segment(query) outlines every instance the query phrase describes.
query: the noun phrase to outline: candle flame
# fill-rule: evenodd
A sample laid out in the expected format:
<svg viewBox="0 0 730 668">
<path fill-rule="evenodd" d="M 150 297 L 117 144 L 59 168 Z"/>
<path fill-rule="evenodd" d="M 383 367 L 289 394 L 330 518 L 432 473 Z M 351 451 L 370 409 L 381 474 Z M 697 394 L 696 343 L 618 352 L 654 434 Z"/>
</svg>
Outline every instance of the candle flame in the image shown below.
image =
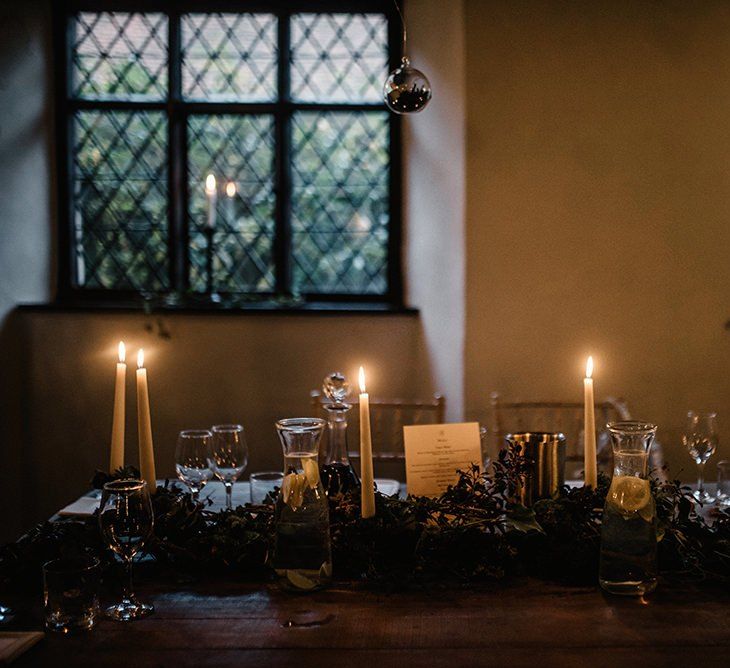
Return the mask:
<svg viewBox="0 0 730 668">
<path fill-rule="evenodd" d="M 361 394 L 366 392 L 365 377 L 364 368 L 360 365 L 359 372 L 359 384 Z"/>
<path fill-rule="evenodd" d="M 207 195 L 213 195 L 216 191 L 216 180 L 214 175 L 211 173 L 207 175 L 205 183 L 205 190 Z"/>
<path fill-rule="evenodd" d="M 123 341 L 120 341 L 118 347 L 118 353 L 119 361 L 120 363 L 124 363 L 126 359 L 126 350 L 125 345 Z"/>
<path fill-rule="evenodd" d="M 228 181 L 225 188 L 226 195 L 230 198 L 233 198 L 236 194 L 237 190 L 236 185 L 233 181 Z"/>
<path fill-rule="evenodd" d="M 587 360 L 586 367 L 586 378 L 592 378 L 594 368 L 594 364 L 592 356 L 589 356 Z"/>
<path fill-rule="evenodd" d="M 137 358 L 137 364 L 138 368 L 143 368 L 144 366 L 144 353 L 143 349 L 139 349 L 138 351 Z"/>
</svg>

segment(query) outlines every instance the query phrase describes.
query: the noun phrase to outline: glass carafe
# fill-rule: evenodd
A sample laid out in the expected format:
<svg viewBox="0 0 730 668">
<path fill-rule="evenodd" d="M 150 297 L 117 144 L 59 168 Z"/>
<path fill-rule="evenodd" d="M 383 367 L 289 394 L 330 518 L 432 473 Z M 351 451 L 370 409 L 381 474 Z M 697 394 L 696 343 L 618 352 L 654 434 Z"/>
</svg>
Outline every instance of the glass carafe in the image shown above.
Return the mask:
<svg viewBox="0 0 730 668">
<path fill-rule="evenodd" d="M 324 420 L 316 418 L 292 418 L 277 421 L 276 428 L 283 448 L 285 476 L 275 505 L 275 541 L 272 564 L 285 587 L 308 590 L 322 586 L 329 582 L 332 572 L 328 502 L 320 479 L 318 461 L 318 448 L 325 424 Z"/>
<path fill-rule="evenodd" d="M 347 441 L 347 415 L 352 406 L 346 402 L 349 392 L 349 384 L 345 376 L 340 372 L 336 371 L 327 375 L 324 379 L 322 389 L 325 396 L 329 401 L 323 406 L 327 413 L 327 436 L 323 441 L 325 448 L 320 461 L 320 473 L 326 494 L 331 498 L 336 498 L 348 491 L 359 489 L 359 479 L 349 460 Z"/>
<path fill-rule="evenodd" d="M 350 403 L 337 403 L 325 404 L 324 409 L 328 412 L 326 448 L 320 468 L 323 487 L 328 497 L 335 498 L 349 491 L 359 489 L 359 479 L 349 460 L 347 442 L 347 414 L 351 407 Z"/>
<path fill-rule="evenodd" d="M 657 528 L 655 503 L 651 493 L 647 470 L 650 451 L 657 429 L 656 425 L 639 422 L 617 422 L 607 425 L 612 441 L 614 465 L 613 477 L 606 499 L 602 521 L 599 576 L 600 585 L 608 592 L 629 595 L 641 595 L 654 590 L 657 582 Z"/>
</svg>

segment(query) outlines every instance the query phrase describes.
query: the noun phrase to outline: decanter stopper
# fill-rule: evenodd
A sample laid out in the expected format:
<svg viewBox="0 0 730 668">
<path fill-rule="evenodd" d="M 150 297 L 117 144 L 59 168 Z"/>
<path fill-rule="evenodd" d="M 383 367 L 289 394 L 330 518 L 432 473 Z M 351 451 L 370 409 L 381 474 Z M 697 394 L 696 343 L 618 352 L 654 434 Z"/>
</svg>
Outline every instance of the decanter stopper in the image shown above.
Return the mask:
<svg viewBox="0 0 730 668">
<path fill-rule="evenodd" d="M 340 404 L 344 403 L 349 393 L 349 385 L 345 377 L 341 372 L 336 371 L 329 374 L 324 378 L 323 385 L 323 392 L 326 398 L 335 404 Z"/>
</svg>

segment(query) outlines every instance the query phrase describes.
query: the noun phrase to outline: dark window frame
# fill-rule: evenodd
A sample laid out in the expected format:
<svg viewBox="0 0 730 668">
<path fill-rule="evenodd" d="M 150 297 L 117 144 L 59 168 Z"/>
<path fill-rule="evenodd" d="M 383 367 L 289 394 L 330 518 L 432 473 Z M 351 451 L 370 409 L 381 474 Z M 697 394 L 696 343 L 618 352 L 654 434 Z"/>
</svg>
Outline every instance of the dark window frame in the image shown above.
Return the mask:
<svg viewBox="0 0 730 668">
<path fill-rule="evenodd" d="M 274 252 L 276 293 L 255 293 L 256 302 L 291 296 L 290 148 L 291 118 L 294 111 L 381 111 L 387 108 L 381 103 L 352 104 L 344 103 L 294 103 L 289 98 L 289 47 L 290 15 L 303 12 L 326 13 L 383 13 L 388 22 L 389 70 L 398 66 L 402 53 L 400 20 L 392 0 L 213 0 L 207 2 L 156 0 L 65 0 L 54 5 L 54 38 L 58 222 L 57 301 L 61 303 L 85 303 L 117 305 L 140 300 L 140 293 L 134 290 L 85 288 L 76 286 L 74 246 L 72 242 L 73 200 L 71 194 L 73 171 L 73 119 L 76 111 L 85 109 L 108 110 L 157 110 L 166 112 L 168 128 L 168 179 L 169 265 L 171 290 L 185 293 L 189 287 L 188 230 L 187 117 L 194 114 L 246 114 L 267 113 L 273 115 L 275 126 L 275 190 L 276 194 Z M 181 94 L 180 67 L 181 41 L 181 15 L 190 12 L 258 12 L 275 14 L 278 19 L 279 62 L 277 67 L 278 99 L 271 103 L 241 103 L 184 101 Z M 73 16 L 80 11 L 163 12 L 169 16 L 168 97 L 161 101 L 104 101 L 72 99 L 71 94 L 71 55 Z M 389 218 L 387 256 L 387 288 L 383 294 L 324 293 L 305 293 L 300 296 L 310 308 L 317 303 L 381 304 L 398 309 L 404 308 L 402 254 L 402 130 L 400 117 L 389 113 Z"/>
</svg>

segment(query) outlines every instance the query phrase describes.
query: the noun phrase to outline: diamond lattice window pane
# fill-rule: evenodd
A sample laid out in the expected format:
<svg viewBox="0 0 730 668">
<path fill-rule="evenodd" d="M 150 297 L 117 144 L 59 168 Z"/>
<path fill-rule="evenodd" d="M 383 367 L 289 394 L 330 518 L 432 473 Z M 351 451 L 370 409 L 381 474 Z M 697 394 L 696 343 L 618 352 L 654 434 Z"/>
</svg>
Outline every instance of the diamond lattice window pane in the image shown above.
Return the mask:
<svg viewBox="0 0 730 668">
<path fill-rule="evenodd" d="M 168 239 L 167 208 L 167 130 L 165 115 L 157 112 L 83 111 L 76 114 L 73 183 L 74 216 L 73 227 L 77 283 L 80 287 L 148 291 L 161 291 L 169 288 L 167 250 Z"/>
<path fill-rule="evenodd" d="M 160 13 L 82 12 L 77 15 L 74 22 L 74 40 L 72 50 L 72 90 L 74 96 L 89 99 L 160 99 L 165 97 L 167 90 L 167 59 L 168 25 L 166 16 Z"/>
<path fill-rule="evenodd" d="M 387 112 L 299 112 L 294 115 L 292 133 L 292 237 L 293 277 L 295 288 L 304 293 L 384 294 L 387 290 L 387 257 L 389 212 L 389 137 Z"/>
<path fill-rule="evenodd" d="M 382 87 L 388 72 L 387 20 L 383 14 L 297 14 L 292 17 L 291 32 L 292 47 L 291 54 L 291 90 L 292 98 L 299 101 L 316 102 L 382 102 Z"/>
<path fill-rule="evenodd" d="M 277 18 L 269 14 L 185 14 L 182 18 L 182 32 L 183 50 L 182 73 L 183 92 L 186 98 L 213 101 L 270 101 L 276 97 L 277 35 Z"/>
<path fill-rule="evenodd" d="M 274 232 L 274 125 L 272 116 L 256 115 L 231 115 L 209 116 L 197 115 L 190 118 L 188 126 L 189 191 L 190 283 L 194 291 L 205 291 L 207 275 L 205 226 L 207 222 L 206 176 L 212 173 L 217 179 L 217 199 L 214 241 L 213 284 L 216 291 L 236 293 L 273 291 L 275 278 L 272 253 Z M 235 187 L 232 198 L 226 191 Z"/>
</svg>

